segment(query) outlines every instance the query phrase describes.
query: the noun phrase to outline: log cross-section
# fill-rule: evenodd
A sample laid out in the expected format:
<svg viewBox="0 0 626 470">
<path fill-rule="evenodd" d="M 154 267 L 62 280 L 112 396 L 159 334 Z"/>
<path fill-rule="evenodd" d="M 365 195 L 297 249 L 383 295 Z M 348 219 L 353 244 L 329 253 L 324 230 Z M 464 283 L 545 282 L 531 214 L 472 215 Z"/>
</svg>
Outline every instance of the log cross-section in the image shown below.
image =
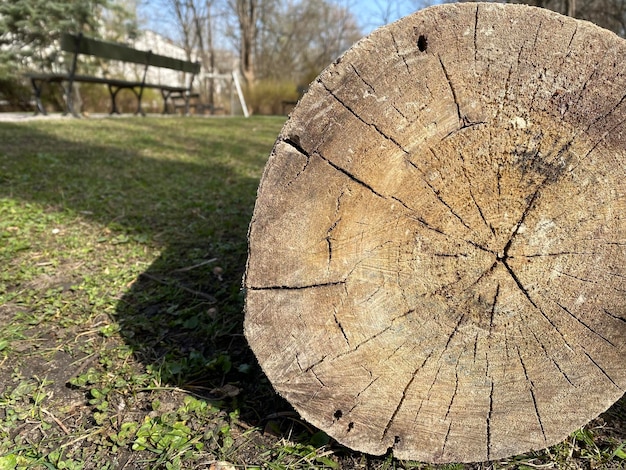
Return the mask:
<svg viewBox="0 0 626 470">
<path fill-rule="evenodd" d="M 304 418 L 348 447 L 376 455 L 392 450 L 398 458 L 435 462 L 492 460 L 555 444 L 615 403 L 626 391 L 626 46 L 626 41 L 593 25 L 544 10 L 518 5 L 463 3 L 431 7 L 378 30 L 356 44 L 317 78 L 285 124 L 269 159 L 260 187 L 249 234 L 249 257 L 246 276 L 246 338 L 273 386 Z"/>
</svg>

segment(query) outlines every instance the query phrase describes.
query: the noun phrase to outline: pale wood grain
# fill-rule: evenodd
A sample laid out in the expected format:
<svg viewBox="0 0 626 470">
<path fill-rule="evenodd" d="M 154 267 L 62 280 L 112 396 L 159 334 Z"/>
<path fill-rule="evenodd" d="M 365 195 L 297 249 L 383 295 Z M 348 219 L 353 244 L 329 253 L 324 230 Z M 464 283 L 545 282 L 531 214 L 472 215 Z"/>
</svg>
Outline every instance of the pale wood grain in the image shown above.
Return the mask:
<svg viewBox="0 0 626 470">
<path fill-rule="evenodd" d="M 245 335 L 274 388 L 306 419 L 345 445 L 367 453 L 382 454 L 392 447 L 395 457 L 433 462 L 478 461 L 501 458 L 554 444 L 608 408 L 626 390 L 626 131 L 626 45 L 619 37 L 586 23 L 546 11 L 517 5 L 463 3 L 431 7 L 381 29 L 356 44 L 313 83 L 280 134 L 262 180 L 249 236 Z"/>
</svg>

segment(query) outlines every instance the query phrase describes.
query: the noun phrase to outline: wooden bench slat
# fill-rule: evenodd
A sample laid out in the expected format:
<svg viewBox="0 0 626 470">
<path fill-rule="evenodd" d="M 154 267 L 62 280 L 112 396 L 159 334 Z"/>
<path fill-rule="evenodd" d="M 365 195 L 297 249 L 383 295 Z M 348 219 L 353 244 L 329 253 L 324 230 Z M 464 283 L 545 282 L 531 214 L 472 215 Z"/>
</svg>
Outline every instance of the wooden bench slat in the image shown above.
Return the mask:
<svg viewBox="0 0 626 470">
<path fill-rule="evenodd" d="M 110 60 L 116 60 L 125 62 L 145 64 L 147 52 L 136 50 L 124 45 L 91 39 L 84 36 L 77 36 L 70 34 L 63 34 L 61 37 L 61 46 L 62 50 L 73 53 L 85 54 Z"/>
<path fill-rule="evenodd" d="M 90 55 L 106 59 L 140 64 L 181 71 L 183 72 L 197 74 L 200 70 L 200 64 L 197 62 L 191 62 L 152 53 L 151 51 L 138 50 L 125 45 L 106 41 L 97 40 L 82 36 L 66 33 L 61 36 L 61 48 L 68 52 Z"/>
<path fill-rule="evenodd" d="M 158 89 L 159 89 L 171 92 L 189 92 L 188 88 L 175 86 L 166 86 L 154 84 L 145 84 L 145 88 Z"/>
</svg>

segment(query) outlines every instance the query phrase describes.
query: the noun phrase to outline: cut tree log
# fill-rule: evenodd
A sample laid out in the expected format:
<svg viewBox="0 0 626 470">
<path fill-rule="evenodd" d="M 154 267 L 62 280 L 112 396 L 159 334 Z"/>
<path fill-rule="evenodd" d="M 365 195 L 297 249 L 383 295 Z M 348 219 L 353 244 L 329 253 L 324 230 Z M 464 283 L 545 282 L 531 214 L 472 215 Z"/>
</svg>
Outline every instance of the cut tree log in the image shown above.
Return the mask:
<svg viewBox="0 0 626 470">
<path fill-rule="evenodd" d="M 626 41 L 598 27 L 544 10 L 518 5 L 463 3 L 428 8 L 378 30 L 359 42 L 320 75 L 293 112 L 277 140 L 262 179 L 249 234 L 249 257 L 244 286 L 246 290 L 245 334 L 268 379 L 303 417 L 349 448 L 377 455 L 392 449 L 397 458 L 436 462 L 493 460 L 556 444 L 619 400 L 626 387 Z"/>
</svg>

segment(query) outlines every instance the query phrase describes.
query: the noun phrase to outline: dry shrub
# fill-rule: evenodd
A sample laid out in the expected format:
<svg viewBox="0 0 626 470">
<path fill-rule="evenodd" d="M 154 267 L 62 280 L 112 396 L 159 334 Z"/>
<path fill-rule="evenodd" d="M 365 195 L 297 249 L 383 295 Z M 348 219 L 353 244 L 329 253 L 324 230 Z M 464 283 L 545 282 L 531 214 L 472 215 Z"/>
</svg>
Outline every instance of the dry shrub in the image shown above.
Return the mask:
<svg viewBox="0 0 626 470">
<path fill-rule="evenodd" d="M 273 115 L 285 114 L 285 112 L 289 111 L 293 106 L 287 103 L 298 101 L 299 95 L 297 83 L 290 81 L 262 80 L 246 89 L 246 103 L 249 109 L 252 114 Z"/>
<path fill-rule="evenodd" d="M 79 86 L 80 97 L 82 102 L 81 111 L 89 113 L 107 113 L 111 111 L 111 100 L 107 85 L 82 83 Z M 142 99 L 142 107 L 145 112 L 150 113 L 158 113 L 162 112 L 163 102 L 160 91 L 152 89 L 144 89 Z M 137 99 L 135 94 L 129 89 L 123 89 L 117 94 L 116 101 L 118 110 L 122 113 L 134 113 L 137 109 Z"/>
<path fill-rule="evenodd" d="M 32 88 L 22 80 L 14 77 L 7 77 L 3 78 L 0 78 L 0 98 L 4 111 L 20 111 L 31 110 L 33 109 L 31 101 L 33 95 Z"/>
</svg>

